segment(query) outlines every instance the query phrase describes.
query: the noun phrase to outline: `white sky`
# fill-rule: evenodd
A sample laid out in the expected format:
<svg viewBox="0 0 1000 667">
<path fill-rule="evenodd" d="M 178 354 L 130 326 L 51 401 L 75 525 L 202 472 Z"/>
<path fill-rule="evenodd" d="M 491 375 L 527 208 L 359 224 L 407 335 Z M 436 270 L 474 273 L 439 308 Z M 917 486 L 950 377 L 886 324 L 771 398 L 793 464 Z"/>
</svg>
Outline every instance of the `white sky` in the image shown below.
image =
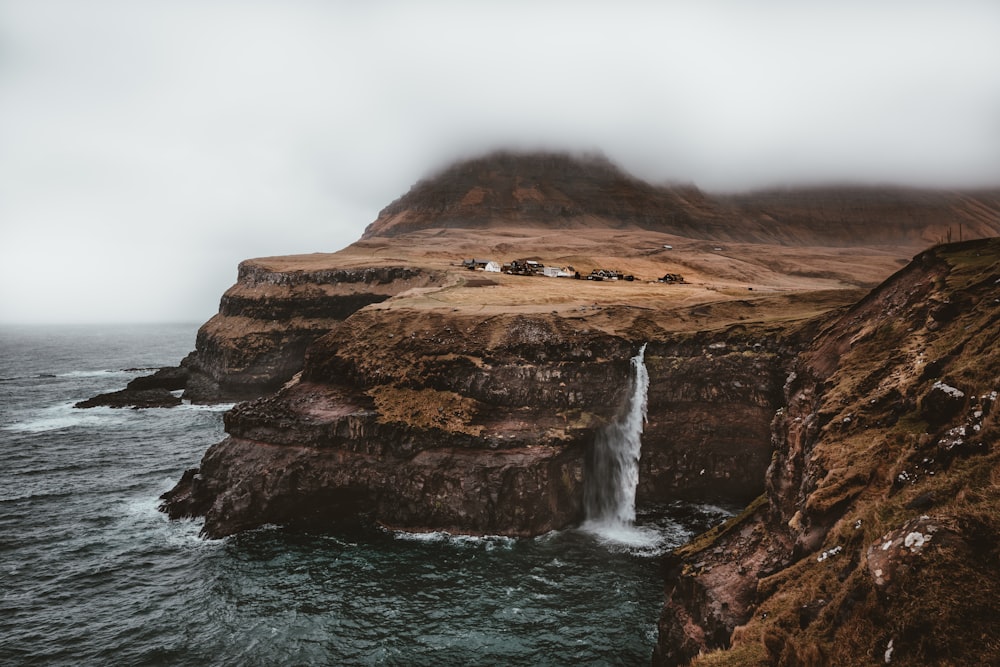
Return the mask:
<svg viewBox="0 0 1000 667">
<path fill-rule="evenodd" d="M 235 280 L 237 262 L 248 257 L 339 249 L 356 240 L 378 211 L 427 173 L 452 161 L 498 147 L 598 150 L 647 181 L 687 181 L 711 191 L 823 181 L 881 182 L 946 186 L 1000 185 L 1000 1 L 787 0 L 658 2 L 343 2 L 312 0 L 0 0 L 0 322 L 203 321 L 215 313 L 221 293 Z"/>
</svg>

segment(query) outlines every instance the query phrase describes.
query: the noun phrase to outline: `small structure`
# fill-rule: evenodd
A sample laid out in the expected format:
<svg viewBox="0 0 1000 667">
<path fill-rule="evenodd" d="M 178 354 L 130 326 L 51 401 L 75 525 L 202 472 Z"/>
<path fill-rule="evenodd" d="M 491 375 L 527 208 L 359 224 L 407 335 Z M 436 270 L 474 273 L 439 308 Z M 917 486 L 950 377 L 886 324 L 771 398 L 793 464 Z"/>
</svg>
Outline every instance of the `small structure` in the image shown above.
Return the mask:
<svg viewBox="0 0 1000 667">
<path fill-rule="evenodd" d="M 685 283 L 684 278 L 679 274 L 667 273 L 661 278 L 657 282 L 670 284 L 677 283 Z"/>
<path fill-rule="evenodd" d="M 500 272 L 501 268 L 500 264 L 494 260 L 490 260 L 473 258 L 471 259 L 463 260 L 462 265 L 469 270 L 477 270 L 491 272 Z"/>
<path fill-rule="evenodd" d="M 545 267 L 542 263 L 534 260 L 524 259 L 518 259 L 511 262 L 506 272 L 515 275 L 523 275 L 530 276 L 543 274 Z"/>
<path fill-rule="evenodd" d="M 558 278 L 573 277 L 576 271 L 571 267 L 565 267 L 561 268 L 553 266 L 547 266 L 543 268 L 542 274 L 547 277 L 554 277 Z"/>
<path fill-rule="evenodd" d="M 634 275 L 627 275 L 618 270 L 602 269 L 594 269 L 586 279 L 595 281 L 616 280 L 634 281 Z"/>
</svg>

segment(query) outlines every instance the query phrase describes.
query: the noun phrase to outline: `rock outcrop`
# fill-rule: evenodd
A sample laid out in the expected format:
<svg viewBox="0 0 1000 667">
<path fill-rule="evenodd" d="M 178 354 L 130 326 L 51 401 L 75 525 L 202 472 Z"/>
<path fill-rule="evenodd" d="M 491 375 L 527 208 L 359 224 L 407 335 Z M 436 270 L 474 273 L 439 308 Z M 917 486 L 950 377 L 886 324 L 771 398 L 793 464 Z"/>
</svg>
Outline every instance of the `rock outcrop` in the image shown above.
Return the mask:
<svg viewBox="0 0 1000 667">
<path fill-rule="evenodd" d="M 997 392 L 1000 387 L 1000 239 L 946 245 L 926 251 L 862 301 L 822 329 L 798 359 L 785 385 L 785 404 L 773 422 L 775 454 L 766 476 L 766 493 L 742 515 L 675 552 L 668 566 L 668 591 L 654 663 L 711 665 L 948 664 L 994 664 L 1000 661 L 1000 622 L 993 610 L 1000 580 L 1000 485 L 997 480 Z"/>
<path fill-rule="evenodd" d="M 226 437 L 163 498 L 171 517 L 204 516 L 204 534 L 215 538 L 269 523 L 328 527 L 361 521 L 408 529 L 531 536 L 581 520 L 588 453 L 598 432 L 623 408 L 630 358 L 643 343 L 650 384 L 637 498 L 642 503 L 691 497 L 749 504 L 740 516 L 673 553 L 665 564 L 668 588 L 655 660 L 659 664 L 860 664 L 877 657 L 898 664 L 931 664 L 943 656 L 961 665 L 986 648 L 995 663 L 1000 634 L 990 604 L 996 592 L 1000 506 L 995 460 L 1000 274 L 998 241 L 973 241 L 929 249 L 867 296 L 860 298 L 932 241 L 1000 234 L 1000 192 L 955 193 L 852 188 L 715 197 L 691 189 L 645 185 L 600 158 L 502 153 L 454 166 L 413 189 L 381 212 L 360 241 L 335 254 L 248 260 L 181 367 L 186 398 L 197 401 L 249 400 L 226 414 Z M 592 282 L 469 272 L 461 260 L 490 253 L 503 260 L 532 257 L 580 271 L 622 267 L 637 280 Z M 686 276 L 683 284 L 656 283 L 663 274 Z"/>
<path fill-rule="evenodd" d="M 598 429 L 614 418 L 626 399 L 629 360 L 639 345 L 624 337 L 581 328 L 571 319 L 550 315 L 506 315 L 483 319 L 450 312 L 364 310 L 351 317 L 343 328 L 316 341 L 309 349 L 304 372 L 275 395 L 240 405 L 226 415 L 227 440 L 210 448 L 201 465 L 166 496 L 165 507 L 172 516 L 205 515 L 205 534 L 220 536 L 266 523 L 369 521 L 407 529 L 519 535 L 534 535 L 581 521 L 587 455 Z M 742 327 L 710 335 L 674 335 L 650 342 L 645 356 L 651 377 L 650 418 L 645 431 L 641 502 L 686 497 L 742 502 L 758 494 L 770 455 L 768 423 L 776 407 L 791 347 L 779 329 Z"/>
<path fill-rule="evenodd" d="M 969 238 L 1000 235 L 1000 191 L 990 190 L 961 193 L 879 188 L 845 188 L 763 192 L 736 196 L 712 196 L 691 187 L 656 187 L 626 173 L 601 156 L 500 152 L 454 165 L 417 185 L 382 211 L 358 243 L 338 253 L 252 259 L 240 264 L 237 282 L 222 297 L 218 313 L 199 330 L 194 351 L 181 362 L 186 399 L 196 402 L 226 402 L 252 399 L 274 391 L 302 369 L 306 347 L 360 309 L 416 288 L 439 287 L 455 282 L 447 267 L 466 253 L 503 252 L 509 259 L 546 250 L 539 231 L 579 230 L 580 234 L 562 235 L 565 245 L 554 261 L 576 264 L 585 274 L 612 258 L 627 260 L 639 278 L 650 281 L 666 275 L 696 275 L 747 283 L 787 276 L 826 282 L 826 288 L 872 287 L 888 274 L 892 260 L 882 249 L 812 260 L 800 251 L 778 251 L 776 247 L 894 246 L 907 259 L 919 249 L 952 236 Z M 718 248 L 720 242 L 750 244 L 739 249 Z M 573 237 L 593 237 L 593 244 L 571 244 Z M 629 248 L 617 247 L 622 239 L 631 239 Z M 487 242 L 486 231 L 498 235 Z M 449 230 L 446 240 L 436 235 Z"/>
<path fill-rule="evenodd" d="M 116 408 L 165 408 L 174 407 L 182 404 L 182 399 L 178 396 L 163 388 L 127 389 L 114 392 L 104 393 L 74 404 L 75 408 L 109 407 Z"/>
<path fill-rule="evenodd" d="M 323 255 L 245 261 L 241 263 L 237 283 L 223 295 L 218 314 L 201 327 L 196 338 L 196 350 L 181 363 L 191 374 L 184 396 L 195 402 L 233 401 L 254 398 L 276 390 L 301 370 L 307 346 L 315 339 L 333 330 L 348 316 L 367 305 L 381 302 L 395 294 L 433 282 L 436 277 L 415 266 L 371 266 L 354 268 L 330 269 Z"/>
</svg>

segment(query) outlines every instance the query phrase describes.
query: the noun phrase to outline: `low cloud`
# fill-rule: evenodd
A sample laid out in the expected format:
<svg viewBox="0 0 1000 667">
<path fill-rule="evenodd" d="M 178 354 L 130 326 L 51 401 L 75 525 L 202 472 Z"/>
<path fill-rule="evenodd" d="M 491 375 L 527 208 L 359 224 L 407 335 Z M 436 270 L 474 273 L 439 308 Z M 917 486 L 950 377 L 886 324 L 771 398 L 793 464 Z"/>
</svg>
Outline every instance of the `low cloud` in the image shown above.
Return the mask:
<svg viewBox="0 0 1000 667">
<path fill-rule="evenodd" d="M 453 160 L 500 147 L 596 150 L 647 180 L 692 182 L 707 190 L 739 190 L 778 184 L 854 181 L 959 187 L 1000 183 L 1000 91 L 995 74 L 1000 58 L 1000 5 L 994 2 L 680 3 L 422 3 L 255 2 L 175 0 L 113 1 L 0 0 L 0 320 L 43 321 L 206 319 L 235 276 L 235 263 L 248 256 L 336 250 L 355 240 L 377 212 L 423 175 Z"/>
</svg>

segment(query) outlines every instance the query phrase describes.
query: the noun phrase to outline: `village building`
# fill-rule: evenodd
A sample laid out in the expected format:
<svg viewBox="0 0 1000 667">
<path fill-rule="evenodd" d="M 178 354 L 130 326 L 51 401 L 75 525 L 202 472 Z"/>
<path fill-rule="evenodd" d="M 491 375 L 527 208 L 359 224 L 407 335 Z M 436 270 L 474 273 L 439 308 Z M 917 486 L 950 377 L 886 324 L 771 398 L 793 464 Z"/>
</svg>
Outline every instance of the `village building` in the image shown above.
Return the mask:
<svg viewBox="0 0 1000 667">
<path fill-rule="evenodd" d="M 523 259 L 517 259 L 510 262 L 509 269 L 505 272 L 516 275 L 542 275 L 545 268 L 545 265 L 535 260 Z"/>
<path fill-rule="evenodd" d="M 547 266 L 543 268 L 543 275 L 547 277 L 556 277 L 561 278 L 570 277 L 574 277 L 576 271 L 571 267 L 562 267 L 562 268 L 551 266 Z"/>
<path fill-rule="evenodd" d="M 620 271 L 607 269 L 594 269 L 586 279 L 594 281 L 616 280 L 634 281 L 634 276 L 624 274 Z"/>
<path fill-rule="evenodd" d="M 501 272 L 501 267 L 500 263 L 493 260 L 480 259 L 474 258 L 463 260 L 462 265 L 469 270 L 477 270 L 489 272 Z"/>
</svg>

